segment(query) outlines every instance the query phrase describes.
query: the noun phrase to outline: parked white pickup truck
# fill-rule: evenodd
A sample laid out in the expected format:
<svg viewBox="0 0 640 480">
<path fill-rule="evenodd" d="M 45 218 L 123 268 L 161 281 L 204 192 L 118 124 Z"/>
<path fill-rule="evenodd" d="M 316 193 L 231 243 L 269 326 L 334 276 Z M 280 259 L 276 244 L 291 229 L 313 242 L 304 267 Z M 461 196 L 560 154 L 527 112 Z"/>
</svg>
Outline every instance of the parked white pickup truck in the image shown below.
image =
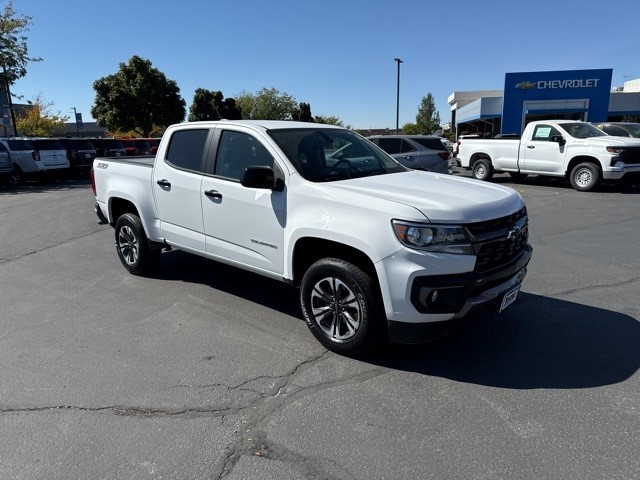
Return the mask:
<svg viewBox="0 0 640 480">
<path fill-rule="evenodd" d="M 458 141 L 457 160 L 463 168 L 472 170 L 473 177 L 482 180 L 489 180 L 495 173 L 508 172 L 516 181 L 530 174 L 546 176 L 562 177 L 569 180 L 575 190 L 586 191 L 594 190 L 602 180 L 629 184 L 640 183 L 640 139 L 635 139 L 609 136 L 594 126 L 584 122 L 565 120 L 556 121 L 537 121 L 527 124 L 521 139 L 504 138 L 486 139 L 463 137 Z"/>
<path fill-rule="evenodd" d="M 330 350 L 349 355 L 361 354 L 387 339 L 410 344 L 443 335 L 471 310 L 483 306 L 502 310 L 515 300 L 533 250 L 528 243 L 528 217 L 522 197 L 512 189 L 461 178 L 405 168 L 368 140 L 347 129 L 310 123 L 263 121 L 188 122 L 167 128 L 155 157 L 138 160 L 122 158 L 96 158 L 92 175 L 98 217 L 114 226 L 117 253 L 126 270 L 137 275 L 150 275 L 157 266 L 163 249 L 177 248 L 299 286 L 302 314 L 315 337 Z"/>
</svg>

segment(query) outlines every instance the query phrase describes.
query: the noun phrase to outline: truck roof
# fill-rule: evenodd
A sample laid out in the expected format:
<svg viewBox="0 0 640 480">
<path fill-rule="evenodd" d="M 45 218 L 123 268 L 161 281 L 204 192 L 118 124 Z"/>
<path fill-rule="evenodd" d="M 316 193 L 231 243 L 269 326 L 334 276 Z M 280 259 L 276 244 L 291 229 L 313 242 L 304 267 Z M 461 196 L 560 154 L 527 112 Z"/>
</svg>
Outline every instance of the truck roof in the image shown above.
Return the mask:
<svg viewBox="0 0 640 480">
<path fill-rule="evenodd" d="M 341 129 L 345 128 L 333 125 L 306 122 L 279 120 L 220 120 L 218 121 L 209 121 L 187 122 L 181 123 L 173 126 L 194 125 L 205 125 L 209 126 L 224 125 L 241 125 L 255 127 L 260 127 L 266 130 L 285 129 L 297 129 L 304 128 L 311 129 L 324 128 Z"/>
</svg>

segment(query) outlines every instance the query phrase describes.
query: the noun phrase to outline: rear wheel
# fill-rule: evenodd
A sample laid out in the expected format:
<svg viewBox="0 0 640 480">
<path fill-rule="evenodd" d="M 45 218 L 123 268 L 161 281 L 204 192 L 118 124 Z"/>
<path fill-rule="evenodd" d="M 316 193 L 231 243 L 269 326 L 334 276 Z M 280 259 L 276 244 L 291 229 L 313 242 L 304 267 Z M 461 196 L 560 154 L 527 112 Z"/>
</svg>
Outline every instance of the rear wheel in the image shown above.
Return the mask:
<svg viewBox="0 0 640 480">
<path fill-rule="evenodd" d="M 300 294 L 301 305 L 304 317 L 311 332 L 328 350 L 347 355 L 361 355 L 371 350 L 384 340 L 384 315 L 377 287 L 371 276 L 355 265 L 339 258 L 325 258 L 314 263 L 305 274 L 301 283 Z"/>
<path fill-rule="evenodd" d="M 161 250 L 151 248 L 142 224 L 138 216 L 130 213 L 126 213 L 119 217 L 115 226 L 115 236 L 117 252 L 121 262 L 126 269 L 131 273 L 135 275 L 150 275 L 155 271 L 160 261 Z"/>
<path fill-rule="evenodd" d="M 479 180 L 490 180 L 493 175 L 493 168 L 491 163 L 489 159 L 482 158 L 476 161 L 473 165 L 472 173 L 473 177 Z"/>
<path fill-rule="evenodd" d="M 601 179 L 600 170 L 592 163 L 586 162 L 577 165 L 573 168 L 570 174 L 570 181 L 573 188 L 579 191 L 592 191 L 599 186 Z"/>
</svg>

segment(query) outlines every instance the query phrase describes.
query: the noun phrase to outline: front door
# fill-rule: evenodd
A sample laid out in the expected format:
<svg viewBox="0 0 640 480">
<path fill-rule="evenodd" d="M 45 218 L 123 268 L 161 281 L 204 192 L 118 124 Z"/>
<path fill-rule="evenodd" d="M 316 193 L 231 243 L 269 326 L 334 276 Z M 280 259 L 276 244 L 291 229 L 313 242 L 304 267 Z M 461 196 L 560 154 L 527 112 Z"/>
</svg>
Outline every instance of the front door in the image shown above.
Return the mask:
<svg viewBox="0 0 640 480">
<path fill-rule="evenodd" d="M 556 142 L 550 140 L 552 136 L 562 135 L 562 133 L 553 126 L 546 124 L 538 124 L 534 129 L 532 136 L 528 139 L 523 138 L 520 147 L 520 162 L 519 166 L 521 171 L 547 173 L 554 173 L 558 174 L 563 173 L 563 169 L 565 154 L 565 147 Z"/>
<path fill-rule="evenodd" d="M 211 168 L 211 172 L 203 178 L 201 189 L 202 207 L 207 252 L 224 260 L 275 276 L 281 276 L 284 270 L 284 230 L 286 223 L 286 191 L 279 192 L 266 189 L 247 188 L 241 185 L 240 180 L 245 168 L 249 166 L 265 165 L 275 168 L 274 156 L 269 150 L 254 134 L 239 127 L 235 129 L 229 127 L 220 131 L 215 163 Z"/>
</svg>

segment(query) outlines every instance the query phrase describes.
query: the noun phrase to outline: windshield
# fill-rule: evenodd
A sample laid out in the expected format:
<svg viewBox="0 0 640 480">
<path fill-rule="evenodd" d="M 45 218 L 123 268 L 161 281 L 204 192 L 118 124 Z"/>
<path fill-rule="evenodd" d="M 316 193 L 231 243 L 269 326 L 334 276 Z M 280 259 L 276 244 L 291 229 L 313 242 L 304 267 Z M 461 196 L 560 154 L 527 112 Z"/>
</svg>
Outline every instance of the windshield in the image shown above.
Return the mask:
<svg viewBox="0 0 640 480">
<path fill-rule="evenodd" d="M 401 172 L 408 170 L 398 163 L 369 141 L 349 130 L 320 128 L 313 129 L 306 128 L 296 129 L 269 130 L 269 134 L 278 145 L 296 169 L 305 179 L 316 182 L 322 182 Z"/>
<path fill-rule="evenodd" d="M 607 134 L 593 125 L 581 122 L 574 123 L 562 123 L 558 125 L 565 130 L 569 135 L 575 138 L 584 139 L 594 137 L 607 136 Z"/>
</svg>

